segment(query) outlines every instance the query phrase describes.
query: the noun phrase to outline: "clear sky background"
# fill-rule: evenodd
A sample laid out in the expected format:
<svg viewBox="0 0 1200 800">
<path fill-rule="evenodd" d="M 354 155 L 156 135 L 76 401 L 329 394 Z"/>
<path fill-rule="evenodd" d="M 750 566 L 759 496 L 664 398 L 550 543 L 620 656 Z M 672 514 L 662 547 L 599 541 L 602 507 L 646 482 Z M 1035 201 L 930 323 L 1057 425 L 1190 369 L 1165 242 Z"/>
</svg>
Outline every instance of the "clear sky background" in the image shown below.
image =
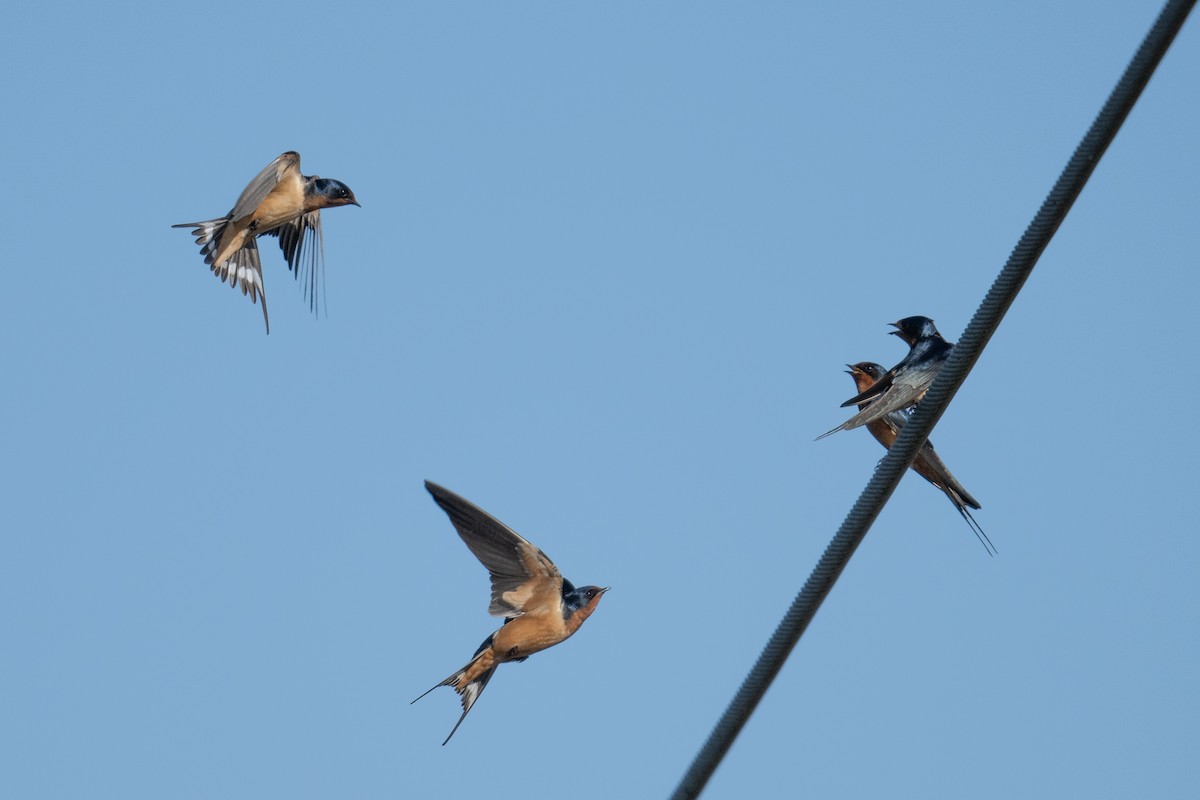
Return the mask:
<svg viewBox="0 0 1200 800">
<path fill-rule="evenodd" d="M 672 789 L 884 452 L 863 430 L 812 440 L 847 416 L 847 361 L 896 362 L 906 351 L 885 323 L 923 313 L 955 340 L 1160 9 L 1146 3 L 531 4 L 12 5 L 0 32 L 4 261 L 0 585 L 0 795 L 13 798 L 662 797 Z M 1192 797 L 1200 777 L 1196 488 L 1197 302 L 1200 297 L 1200 27 L 1191 19 L 933 437 L 944 460 L 985 507 L 975 515 L 1000 550 L 990 559 L 944 497 L 916 476 L 906 477 L 709 788 L 711 797 Z M 464 663 L 491 630 L 486 574 L 421 487 L 428 477 L 480 504 L 544 549 L 572 581 L 613 587 L 577 637 L 522 664 L 503 666 L 454 739 L 439 747 L 460 712 L 450 689 L 408 702 Z M 273 332 L 265 337 L 259 309 L 212 277 L 180 222 L 224 215 L 252 176 L 285 149 L 302 153 L 304 172 L 345 180 L 363 204 L 325 214 L 328 316 L 314 320 L 272 242 L 262 250 Z"/>
</svg>

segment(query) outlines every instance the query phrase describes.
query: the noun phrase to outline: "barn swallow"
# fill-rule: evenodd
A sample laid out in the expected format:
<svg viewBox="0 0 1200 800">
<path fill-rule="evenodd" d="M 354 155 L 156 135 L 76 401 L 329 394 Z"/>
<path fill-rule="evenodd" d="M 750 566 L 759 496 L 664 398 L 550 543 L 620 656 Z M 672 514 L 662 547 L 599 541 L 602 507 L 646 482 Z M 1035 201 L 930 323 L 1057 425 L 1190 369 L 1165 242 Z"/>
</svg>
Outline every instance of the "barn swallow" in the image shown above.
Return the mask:
<svg viewBox="0 0 1200 800">
<path fill-rule="evenodd" d="M 323 242 L 320 209 L 351 204 L 360 205 L 351 190 L 340 181 L 300 174 L 300 154 L 290 151 L 282 154 L 258 174 L 244 190 L 231 211 L 222 218 L 172 225 L 177 228 L 191 228 L 207 264 L 220 279 L 249 295 L 253 304 L 261 294 L 264 322 L 269 330 L 264 284 L 256 238 L 261 235 L 277 236 L 289 269 L 299 278 L 302 264 L 308 280 L 305 295 L 315 313 L 317 304 L 317 272 L 323 273 Z"/>
<path fill-rule="evenodd" d="M 921 400 L 949 356 L 954 346 L 940 335 L 931 319 L 915 315 L 891 324 L 898 329 L 892 332 L 910 345 L 910 351 L 898 364 L 889 370 L 875 383 L 854 397 L 841 404 L 842 408 L 857 404 L 860 411 L 844 423 L 816 438 L 820 440 L 840 430 L 849 430 L 882 418 L 890 413 L 909 408 Z"/>
<path fill-rule="evenodd" d="M 996 549 L 968 509 L 981 509 L 980 505 L 955 478 L 938 456 L 931 441 L 927 440 L 922 446 L 912 465 L 914 470 L 947 496 L 990 555 L 995 555 Z M 867 429 L 887 450 L 893 445 L 911 413 L 908 409 L 892 412 L 883 417 L 866 424 Z M 885 370 L 881 365 L 871 362 L 860 362 L 849 366 L 847 372 L 852 376 L 859 391 L 863 392 L 885 375 Z M 864 403 L 858 407 L 864 408 L 868 405 Z"/>
<path fill-rule="evenodd" d="M 459 496 L 426 480 L 425 485 L 437 504 L 447 513 L 461 538 L 490 573 L 492 590 L 489 614 L 506 618 L 502 626 L 486 638 L 466 665 L 415 699 L 413 703 L 442 686 L 452 686 L 461 697 L 463 712 L 443 744 L 453 736 L 488 683 L 499 663 L 524 661 L 528 656 L 557 644 L 570 637 L 595 610 L 602 596 L 609 589 L 592 586 L 574 587 L 543 552 L 491 515 Z"/>
</svg>

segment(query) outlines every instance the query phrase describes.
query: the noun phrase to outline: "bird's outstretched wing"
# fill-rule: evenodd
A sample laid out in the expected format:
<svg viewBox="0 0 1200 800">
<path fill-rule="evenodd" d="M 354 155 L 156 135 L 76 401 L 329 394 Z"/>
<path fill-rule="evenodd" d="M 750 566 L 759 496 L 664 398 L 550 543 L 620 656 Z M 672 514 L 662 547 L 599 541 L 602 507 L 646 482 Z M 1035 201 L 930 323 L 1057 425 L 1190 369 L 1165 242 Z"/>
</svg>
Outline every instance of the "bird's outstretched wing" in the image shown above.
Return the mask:
<svg viewBox="0 0 1200 800">
<path fill-rule="evenodd" d="M 527 608 L 543 609 L 555 605 L 561 610 L 562 577 L 555 565 L 543 552 L 488 513 L 456 494 L 427 480 L 425 486 L 439 506 L 446 512 L 458 533 L 470 550 L 488 570 L 491 576 L 492 594 L 489 613 L 495 616 L 514 617 L 524 614 Z"/>
<path fill-rule="evenodd" d="M 304 296 L 314 314 L 318 312 L 318 296 L 323 292 L 324 270 L 323 239 L 320 209 L 302 215 L 268 232 L 267 235 L 278 236 L 281 249 L 289 268 L 300 281 L 302 274 Z"/>
</svg>

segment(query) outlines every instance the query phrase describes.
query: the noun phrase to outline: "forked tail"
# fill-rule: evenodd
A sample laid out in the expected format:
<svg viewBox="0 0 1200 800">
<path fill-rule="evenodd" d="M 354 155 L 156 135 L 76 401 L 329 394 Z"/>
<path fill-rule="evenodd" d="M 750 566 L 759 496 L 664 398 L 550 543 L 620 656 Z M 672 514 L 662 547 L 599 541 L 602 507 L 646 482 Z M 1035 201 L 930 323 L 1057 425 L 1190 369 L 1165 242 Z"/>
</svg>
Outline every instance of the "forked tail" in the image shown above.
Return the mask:
<svg viewBox="0 0 1200 800">
<path fill-rule="evenodd" d="M 442 744 L 444 746 L 453 736 L 489 682 L 498 664 L 492 661 L 491 645 L 493 637 L 489 636 L 469 663 L 413 700 L 410 705 L 418 701 L 436 689 L 446 685 L 452 687 L 460 694 L 463 712 L 453 728 Z M 464 685 L 462 682 L 469 672 L 472 676 Z M 485 659 L 490 666 L 483 666 L 480 662 Z"/>
</svg>

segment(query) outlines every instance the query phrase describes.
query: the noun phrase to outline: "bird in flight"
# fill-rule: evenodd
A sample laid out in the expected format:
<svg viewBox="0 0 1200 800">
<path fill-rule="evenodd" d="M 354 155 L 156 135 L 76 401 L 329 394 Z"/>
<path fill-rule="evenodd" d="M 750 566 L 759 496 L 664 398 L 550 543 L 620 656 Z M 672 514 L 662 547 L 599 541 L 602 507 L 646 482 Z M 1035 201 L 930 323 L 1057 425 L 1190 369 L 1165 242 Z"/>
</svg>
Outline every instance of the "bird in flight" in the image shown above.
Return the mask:
<svg viewBox="0 0 1200 800">
<path fill-rule="evenodd" d="M 441 686 L 453 687 L 461 697 L 463 712 L 443 744 L 450 740 L 486 687 L 497 667 L 502 663 L 523 661 L 530 655 L 560 643 L 571 636 L 595 610 L 602 596 L 609 589 L 592 586 L 576 587 L 563 577 L 552 561 L 539 549 L 491 515 L 459 496 L 427 480 L 425 486 L 435 501 L 448 515 L 457 532 L 471 551 L 488 570 L 491 577 L 491 599 L 489 614 L 505 618 L 502 626 L 486 638 L 466 665 L 415 699 L 414 703 Z"/>
<path fill-rule="evenodd" d="M 317 306 L 317 272 L 323 273 L 323 240 L 320 209 L 351 204 L 360 205 L 349 187 L 340 181 L 300 174 L 300 154 L 290 150 L 277 157 L 251 181 L 228 214 L 220 218 L 173 225 L 177 228 L 191 228 L 205 261 L 220 280 L 238 288 L 254 302 L 261 296 L 264 321 L 269 334 L 269 323 L 257 237 L 263 235 L 276 236 L 288 266 L 299 279 L 302 268 L 307 277 L 305 295 L 315 313 Z"/>
</svg>

